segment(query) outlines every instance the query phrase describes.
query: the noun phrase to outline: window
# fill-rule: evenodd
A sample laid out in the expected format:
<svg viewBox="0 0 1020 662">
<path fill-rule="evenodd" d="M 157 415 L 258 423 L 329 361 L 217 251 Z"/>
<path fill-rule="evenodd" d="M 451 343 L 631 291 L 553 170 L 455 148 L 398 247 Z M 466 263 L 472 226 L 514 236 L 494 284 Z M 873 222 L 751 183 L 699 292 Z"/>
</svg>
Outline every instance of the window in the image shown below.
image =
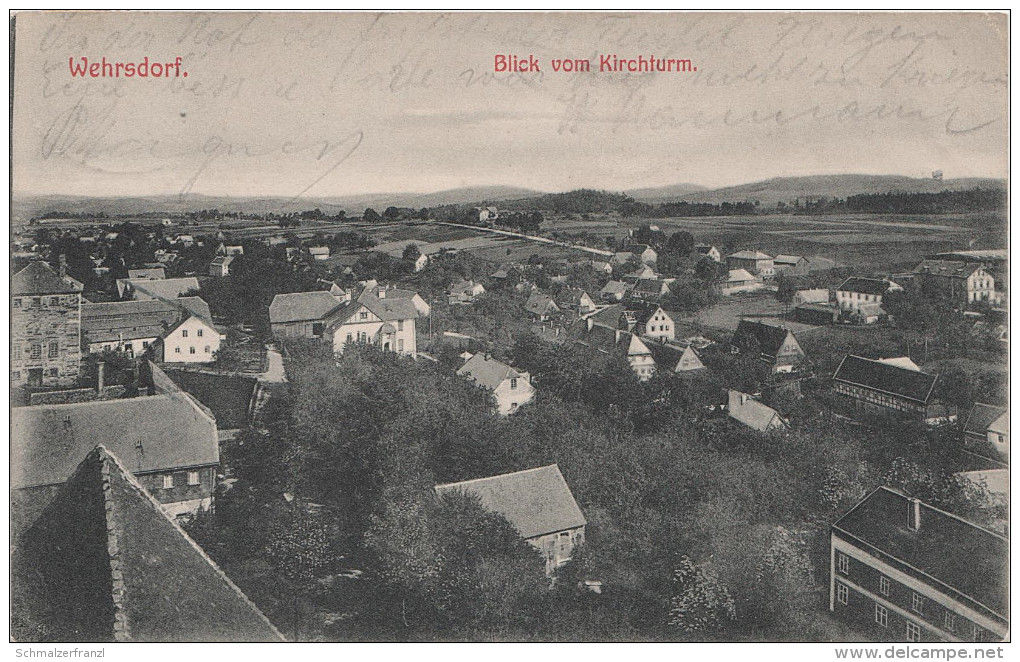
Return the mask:
<svg viewBox="0 0 1020 662">
<path fill-rule="evenodd" d="M 913 593 L 911 607 L 913 611 L 919 614 L 923 614 L 924 602 L 924 598 L 920 595 L 916 593 Z"/>
<path fill-rule="evenodd" d="M 203 337 L 203 329 L 198 329 L 196 332 L 197 337 Z"/>
<path fill-rule="evenodd" d="M 511 389 L 516 389 L 518 384 L 518 382 L 517 378 L 513 378 L 512 380 L 511 378 Z"/>
<path fill-rule="evenodd" d="M 59 354 L 59 342 L 50 342 L 48 348 L 48 358 L 57 358 Z"/>
<path fill-rule="evenodd" d="M 398 320 L 398 331 L 403 331 L 404 329 L 404 320 Z"/>
<path fill-rule="evenodd" d="M 149 341 L 144 341 L 143 339 L 142 343 L 142 347 L 144 348 L 148 348 L 149 346 Z"/>
<path fill-rule="evenodd" d="M 41 305 L 41 298 L 39 297 L 33 297 L 32 300 L 32 306 L 35 307 L 40 307 Z"/>
<path fill-rule="evenodd" d="M 199 477 L 199 471 L 188 471 L 188 485 L 192 486 L 199 485 L 200 482 Z"/>
<path fill-rule="evenodd" d="M 875 607 L 875 622 L 883 627 L 887 627 L 888 623 L 888 610 L 884 606 L 876 604 Z"/>
<path fill-rule="evenodd" d="M 174 478 L 172 474 L 162 476 L 162 485 L 163 489 L 170 489 L 174 487 Z"/>
<path fill-rule="evenodd" d="M 204 349 L 204 353 L 208 354 L 212 353 L 210 351 L 210 346 L 205 346 Z"/>
<path fill-rule="evenodd" d="M 359 313 L 359 319 L 362 320 L 367 320 L 368 318 L 368 312 L 363 311 Z"/>
<path fill-rule="evenodd" d="M 16 344 L 12 346 L 12 354 L 13 354 L 12 358 L 18 360 L 22 359 L 23 355 L 23 348 L 21 344 Z"/>
<path fill-rule="evenodd" d="M 346 341 L 347 343 L 351 343 L 353 339 L 352 333 L 347 333 L 346 336 Z"/>
<path fill-rule="evenodd" d="M 952 632 L 955 630 L 955 614 L 947 611 L 944 614 L 943 622 L 944 626 L 947 631 Z"/>
<path fill-rule="evenodd" d="M 40 359 L 42 355 L 42 345 L 38 343 L 33 343 L 31 346 L 31 359 Z"/>
<path fill-rule="evenodd" d="M 324 331 L 324 323 L 318 322 L 313 322 L 312 327 L 312 336 L 321 336 Z"/>
<path fill-rule="evenodd" d="M 13 371 L 12 374 L 12 379 L 16 380 L 20 380 L 21 378 L 21 371 Z"/>
<path fill-rule="evenodd" d="M 906 637 L 908 642 L 919 642 L 921 639 L 921 629 L 919 625 L 908 621 L 906 625 Z"/>
<path fill-rule="evenodd" d="M 840 604 L 847 605 L 848 603 L 848 587 L 842 584 L 837 584 L 837 599 Z"/>
<path fill-rule="evenodd" d="M 971 637 L 974 642 L 978 642 L 982 641 L 982 632 L 978 625 L 971 623 Z"/>
<path fill-rule="evenodd" d="M 402 339 L 398 339 L 398 351 L 403 353 L 404 349 L 404 340 Z"/>
<path fill-rule="evenodd" d="M 849 557 L 844 554 L 838 554 L 838 571 L 842 574 L 847 575 L 849 572 Z"/>
<path fill-rule="evenodd" d="M 188 331 L 187 329 L 183 329 L 182 332 L 182 338 L 187 338 L 188 336 Z"/>
<path fill-rule="evenodd" d="M 888 577 L 884 576 L 880 576 L 879 583 L 879 589 L 881 594 L 887 596 L 890 594 L 890 581 Z"/>
<path fill-rule="evenodd" d="M 12 301 L 12 307 L 15 308 L 21 308 L 22 306 L 22 300 L 19 298 L 14 298 Z"/>
<path fill-rule="evenodd" d="M 55 306 L 59 305 L 60 301 L 59 297 L 51 297 L 49 301 L 50 306 Z"/>
<path fill-rule="evenodd" d="M 192 347 L 189 347 L 189 354 L 193 354 L 192 355 L 196 353 L 196 349 L 193 345 Z"/>
<path fill-rule="evenodd" d="M 180 354 L 181 352 L 181 348 L 179 347 L 175 347 L 174 351 L 176 352 L 174 353 Z"/>
<path fill-rule="evenodd" d="M 59 372 L 58 368 L 50 368 L 48 371 L 49 376 L 52 377 L 57 377 L 59 376 Z"/>
</svg>

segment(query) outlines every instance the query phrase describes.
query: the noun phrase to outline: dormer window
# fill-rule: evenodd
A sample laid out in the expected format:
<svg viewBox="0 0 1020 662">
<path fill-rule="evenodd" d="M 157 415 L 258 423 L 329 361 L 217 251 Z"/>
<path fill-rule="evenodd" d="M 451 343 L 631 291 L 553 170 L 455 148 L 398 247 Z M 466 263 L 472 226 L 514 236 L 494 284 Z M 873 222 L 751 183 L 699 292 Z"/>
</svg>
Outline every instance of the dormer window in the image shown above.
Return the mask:
<svg viewBox="0 0 1020 662">
<path fill-rule="evenodd" d="M 511 389 L 516 389 L 518 384 L 518 379 L 516 378 L 512 378 L 511 381 Z"/>
</svg>

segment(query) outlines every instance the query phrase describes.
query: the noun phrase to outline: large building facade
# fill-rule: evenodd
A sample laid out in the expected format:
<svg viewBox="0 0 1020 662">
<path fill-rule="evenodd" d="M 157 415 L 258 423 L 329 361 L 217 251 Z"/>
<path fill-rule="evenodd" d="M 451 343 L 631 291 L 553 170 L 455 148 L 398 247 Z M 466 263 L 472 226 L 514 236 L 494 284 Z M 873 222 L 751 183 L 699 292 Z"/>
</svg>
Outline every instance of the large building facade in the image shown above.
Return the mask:
<svg viewBox="0 0 1020 662">
<path fill-rule="evenodd" d="M 11 278 L 11 386 L 45 387 L 65 387 L 74 385 L 78 377 L 81 358 L 81 284 L 71 279 L 62 277 L 44 262 L 33 262 Z"/>
<path fill-rule="evenodd" d="M 889 641 L 922 642 L 999 642 L 1009 636 L 1008 601 L 1008 540 L 958 517 L 885 487 L 876 489 L 832 526 L 830 538 L 830 610 L 874 639 Z"/>
</svg>

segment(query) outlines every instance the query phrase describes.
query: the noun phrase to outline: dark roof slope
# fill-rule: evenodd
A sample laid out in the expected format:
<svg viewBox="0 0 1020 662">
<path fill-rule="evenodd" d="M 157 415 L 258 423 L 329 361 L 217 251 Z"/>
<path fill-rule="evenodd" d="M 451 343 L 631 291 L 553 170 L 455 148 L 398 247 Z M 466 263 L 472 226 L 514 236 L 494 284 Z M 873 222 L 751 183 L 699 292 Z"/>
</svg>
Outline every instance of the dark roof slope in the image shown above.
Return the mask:
<svg viewBox="0 0 1020 662">
<path fill-rule="evenodd" d="M 52 503 L 20 538 L 12 556 L 13 621 L 26 629 L 23 637 L 51 641 L 283 641 L 282 635 L 164 510 L 110 451 L 100 445 L 87 454 Z"/>
<path fill-rule="evenodd" d="M 116 451 L 136 474 L 170 469 L 217 464 L 219 460 L 216 421 L 187 394 L 178 392 L 151 396 L 71 404 L 16 407 L 11 410 L 11 487 L 15 489 L 63 483 L 90 449 L 101 443 Z"/>
<path fill-rule="evenodd" d="M 964 429 L 965 432 L 984 436 L 989 428 L 995 421 L 1008 412 L 1007 408 L 980 403 L 975 403 L 968 416 Z"/>
<path fill-rule="evenodd" d="M 883 295 L 889 288 L 889 282 L 885 280 L 860 277 L 849 277 L 837 289 L 837 291 L 846 291 L 864 294 L 875 295 Z"/>
<path fill-rule="evenodd" d="M 461 492 L 478 497 L 483 507 L 503 515 L 519 532 L 524 539 L 583 526 L 587 523 L 556 464 L 529 470 L 437 486 L 436 491 L 439 495 Z"/>
<path fill-rule="evenodd" d="M 458 375 L 465 376 L 476 383 L 493 391 L 506 379 L 520 377 L 520 373 L 510 366 L 482 353 L 478 353 L 473 356 L 457 371 Z"/>
<path fill-rule="evenodd" d="M 314 291 L 295 293 L 279 294 L 274 297 L 269 308 L 269 315 L 271 324 L 275 324 L 301 321 L 322 320 L 332 311 L 342 306 L 344 303 L 327 291 Z"/>
<path fill-rule="evenodd" d="M 740 320 L 732 340 L 731 344 L 739 346 L 744 338 L 748 336 L 753 337 L 764 354 L 775 356 L 782 346 L 790 330 L 784 327 L 748 320 Z"/>
<path fill-rule="evenodd" d="M 925 259 L 913 271 L 917 274 L 926 274 L 954 278 L 967 278 L 972 275 L 975 271 L 982 268 L 982 264 L 974 262 L 966 262 L 942 260 L 935 260 Z"/>
<path fill-rule="evenodd" d="M 220 429 L 238 429 L 248 425 L 251 403 L 258 380 L 256 377 L 226 374 L 217 374 L 180 369 L 174 369 L 167 365 L 164 369 L 165 373 L 179 388 L 192 396 L 211 411 L 215 418 L 216 426 Z"/>
<path fill-rule="evenodd" d="M 924 404 L 928 403 L 938 376 L 918 371 L 908 369 L 853 355 L 847 355 L 841 362 L 833 376 L 833 380 L 866 387 L 907 398 Z"/>
<path fill-rule="evenodd" d="M 74 284 L 62 278 L 47 263 L 36 261 L 31 263 L 12 277 L 10 286 L 12 296 L 22 295 L 70 294 L 80 291 Z"/>
<path fill-rule="evenodd" d="M 954 515 L 921 503 L 920 527 L 916 530 L 907 529 L 909 497 L 886 487 L 879 487 L 834 524 L 834 528 L 847 533 L 929 576 L 1008 619 L 1008 567 L 1009 557 L 1008 540 Z"/>
</svg>

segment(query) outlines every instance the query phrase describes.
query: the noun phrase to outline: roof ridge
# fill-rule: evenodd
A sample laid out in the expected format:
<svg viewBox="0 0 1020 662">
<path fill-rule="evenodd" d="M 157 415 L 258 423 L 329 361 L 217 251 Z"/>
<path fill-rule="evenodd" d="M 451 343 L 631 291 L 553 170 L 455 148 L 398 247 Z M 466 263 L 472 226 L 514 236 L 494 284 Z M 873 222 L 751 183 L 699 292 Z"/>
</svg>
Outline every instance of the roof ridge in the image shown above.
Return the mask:
<svg viewBox="0 0 1020 662">
<path fill-rule="evenodd" d="M 286 639 L 258 607 L 232 581 L 215 562 L 187 533 L 174 518 L 169 515 L 151 493 L 146 490 L 123 464 L 119 458 L 100 444 L 94 450 L 98 450 L 106 460 L 111 461 L 117 466 L 128 485 L 136 491 L 146 504 L 150 506 L 181 535 L 194 551 L 210 565 L 214 571 L 238 597 L 242 599 L 270 628 L 272 632 L 279 636 L 284 642 Z M 109 492 L 108 468 L 104 475 L 107 476 L 104 486 L 104 494 Z"/>
<path fill-rule="evenodd" d="M 128 641 L 130 636 L 128 617 L 124 604 L 126 589 L 121 564 L 118 519 L 114 501 L 110 498 L 111 494 L 110 467 L 108 461 L 114 456 L 100 443 L 88 454 L 95 456 L 99 464 L 99 468 L 101 496 L 104 509 L 104 520 L 106 531 L 106 544 L 110 567 L 111 589 L 111 598 L 114 608 L 113 636 L 116 641 Z M 121 472 L 128 473 L 124 467 L 120 465 Z M 88 461 L 87 455 L 83 463 Z"/>
<path fill-rule="evenodd" d="M 462 481 L 457 481 L 444 484 L 436 485 L 435 489 L 468 484 L 496 478 L 500 478 L 534 472 L 545 469 L 554 468 L 558 469 L 558 462 L 553 464 L 512 472 Z"/>
</svg>

